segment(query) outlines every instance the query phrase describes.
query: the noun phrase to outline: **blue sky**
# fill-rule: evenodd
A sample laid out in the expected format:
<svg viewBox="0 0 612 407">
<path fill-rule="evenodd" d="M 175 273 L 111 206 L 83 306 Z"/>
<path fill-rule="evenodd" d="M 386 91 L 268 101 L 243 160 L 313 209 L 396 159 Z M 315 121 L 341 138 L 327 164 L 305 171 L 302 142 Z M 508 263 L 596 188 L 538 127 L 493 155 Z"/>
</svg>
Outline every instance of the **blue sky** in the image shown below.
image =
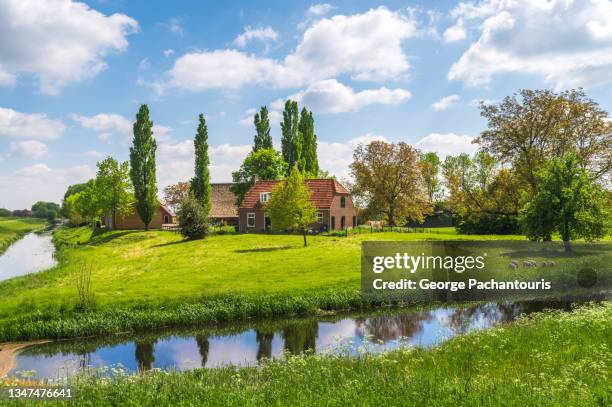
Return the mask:
<svg viewBox="0 0 612 407">
<path fill-rule="evenodd" d="M 85 181 L 94 175 L 96 162 L 108 155 L 126 161 L 131 137 L 131 122 L 141 102 L 149 104 L 158 140 L 158 179 L 160 188 L 170 183 L 190 178 L 192 171 L 192 139 L 200 111 L 208 117 L 213 181 L 228 181 L 250 148 L 253 135 L 252 110 L 266 104 L 272 109 L 274 142 L 280 143 L 279 116 L 283 100 L 290 96 L 314 111 L 321 166 L 342 178 L 347 176 L 353 148 L 359 143 L 377 139 L 406 141 L 422 149 L 438 151 L 442 155 L 474 151 L 471 141 L 485 126 L 476 107 L 477 100 L 496 102 L 522 88 L 548 88 L 559 90 L 581 86 L 609 112 L 612 108 L 612 7 L 611 1 L 539 1 L 535 0 L 459 2 L 353 1 L 327 3 L 295 2 L 184 1 L 158 2 L 115 0 L 70 1 L 66 0 L 25 1 L 0 0 L 0 207 L 17 208 L 28 207 L 36 200 L 59 201 L 68 184 Z"/>
</svg>

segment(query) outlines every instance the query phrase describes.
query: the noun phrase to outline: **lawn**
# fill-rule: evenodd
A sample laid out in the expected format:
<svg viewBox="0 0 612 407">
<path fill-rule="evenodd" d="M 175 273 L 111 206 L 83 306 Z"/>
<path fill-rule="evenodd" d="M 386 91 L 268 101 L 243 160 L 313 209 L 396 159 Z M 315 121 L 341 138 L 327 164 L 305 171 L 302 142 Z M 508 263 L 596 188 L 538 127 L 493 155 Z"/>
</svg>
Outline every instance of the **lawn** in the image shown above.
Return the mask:
<svg viewBox="0 0 612 407">
<path fill-rule="evenodd" d="M 0 255 L 15 241 L 27 233 L 41 228 L 46 225 L 46 221 L 42 219 L 32 218 L 24 218 L 0 217 Z"/>
<path fill-rule="evenodd" d="M 608 302 L 601 305 L 589 305 L 570 312 L 544 312 L 520 319 L 515 323 L 454 338 L 433 350 L 410 349 L 353 358 L 338 356 L 296 356 L 284 361 L 265 362 L 261 367 L 202 369 L 185 373 L 153 371 L 137 376 L 121 376 L 115 381 L 93 377 L 83 377 L 73 381 L 71 385 L 79 405 L 140 406 L 226 405 L 231 406 L 282 405 L 302 406 L 361 405 L 410 406 L 487 405 L 522 406 L 603 406 L 612 404 L 612 392 L 610 386 L 612 332 L 612 305 Z"/>
</svg>

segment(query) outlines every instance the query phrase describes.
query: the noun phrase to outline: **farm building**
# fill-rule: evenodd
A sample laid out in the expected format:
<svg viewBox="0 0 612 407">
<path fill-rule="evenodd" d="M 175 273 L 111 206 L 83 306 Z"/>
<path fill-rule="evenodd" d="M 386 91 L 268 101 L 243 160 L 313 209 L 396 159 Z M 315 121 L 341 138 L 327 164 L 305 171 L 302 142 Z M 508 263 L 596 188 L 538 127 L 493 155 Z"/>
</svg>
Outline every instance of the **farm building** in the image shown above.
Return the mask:
<svg viewBox="0 0 612 407">
<path fill-rule="evenodd" d="M 312 229 L 320 231 L 327 230 L 339 230 L 356 226 L 356 211 L 349 193 L 344 186 L 334 179 L 306 179 L 305 183 L 311 192 L 311 200 L 317 208 L 317 222 L 312 225 Z M 270 181 L 257 181 L 246 194 L 244 199 L 239 209 L 239 231 L 244 232 L 264 232 L 270 229 L 270 219 L 266 216 L 265 205 L 271 195 L 272 190 L 277 183 L 283 181 L 274 180 Z"/>
<path fill-rule="evenodd" d="M 132 206 L 132 209 L 128 215 L 117 215 L 114 223 L 111 215 L 107 214 L 104 218 L 104 224 L 110 229 L 124 230 L 127 229 L 144 229 L 145 226 L 137 212 L 135 202 Z M 160 229 L 165 224 L 176 224 L 176 215 L 158 199 L 159 205 L 158 209 L 149 226 L 150 229 Z"/>
<path fill-rule="evenodd" d="M 230 189 L 232 183 L 211 183 L 211 210 L 209 216 L 211 224 L 218 225 L 223 225 L 238 226 L 238 209 L 236 205 L 236 197 Z"/>
</svg>

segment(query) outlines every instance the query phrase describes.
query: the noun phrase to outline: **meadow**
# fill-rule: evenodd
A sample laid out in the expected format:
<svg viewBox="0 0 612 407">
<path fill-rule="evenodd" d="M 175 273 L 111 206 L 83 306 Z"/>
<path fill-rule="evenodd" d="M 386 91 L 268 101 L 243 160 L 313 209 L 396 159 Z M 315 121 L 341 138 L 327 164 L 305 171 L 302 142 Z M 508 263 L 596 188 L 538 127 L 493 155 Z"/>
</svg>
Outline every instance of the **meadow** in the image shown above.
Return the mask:
<svg viewBox="0 0 612 407">
<path fill-rule="evenodd" d="M 45 220 L 36 218 L 24 218 L 0 217 L 0 255 L 14 242 L 27 233 L 44 227 L 47 223 Z"/>
<path fill-rule="evenodd" d="M 77 377 L 70 382 L 77 399 L 56 404 L 70 405 L 75 401 L 84 406 L 106 405 L 157 406 L 225 405 L 231 406 L 280 405 L 309 406 L 354 405 L 419 406 L 425 404 L 433 406 L 457 405 L 552 406 L 603 406 L 612 404 L 610 381 L 612 336 L 612 304 L 606 302 L 581 307 L 570 312 L 548 311 L 521 318 L 514 323 L 457 337 L 432 350 L 406 349 L 376 355 L 363 353 L 360 357 L 302 355 L 291 357 L 285 361 L 268 361 L 258 367 L 202 369 L 184 373 L 152 371 L 139 375 L 117 375 L 114 380 L 93 375 Z M 11 405 L 27 405 L 26 401 L 13 401 Z"/>
</svg>

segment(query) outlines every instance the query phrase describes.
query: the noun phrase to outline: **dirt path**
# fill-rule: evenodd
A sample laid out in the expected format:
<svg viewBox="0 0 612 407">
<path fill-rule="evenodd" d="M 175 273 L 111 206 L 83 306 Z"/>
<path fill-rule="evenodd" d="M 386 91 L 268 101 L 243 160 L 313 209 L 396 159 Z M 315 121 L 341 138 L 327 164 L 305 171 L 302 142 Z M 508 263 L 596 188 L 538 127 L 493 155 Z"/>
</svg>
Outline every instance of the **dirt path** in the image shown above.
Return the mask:
<svg viewBox="0 0 612 407">
<path fill-rule="evenodd" d="M 45 340 L 41 340 L 39 341 L 24 342 L 14 343 L 0 343 L 0 377 L 4 377 L 10 371 L 15 367 L 15 361 L 16 357 L 20 350 L 33 345 L 46 343 L 51 341 Z"/>
</svg>

